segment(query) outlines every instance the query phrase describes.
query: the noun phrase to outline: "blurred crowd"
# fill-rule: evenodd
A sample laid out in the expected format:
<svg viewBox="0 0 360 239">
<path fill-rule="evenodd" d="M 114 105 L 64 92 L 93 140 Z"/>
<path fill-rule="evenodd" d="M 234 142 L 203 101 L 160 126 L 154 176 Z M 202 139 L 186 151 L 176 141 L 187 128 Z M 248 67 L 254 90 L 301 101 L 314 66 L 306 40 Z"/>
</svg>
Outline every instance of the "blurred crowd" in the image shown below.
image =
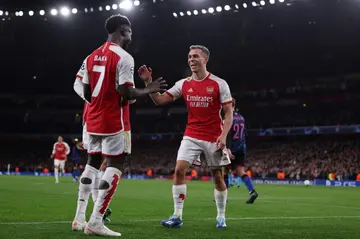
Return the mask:
<svg viewBox="0 0 360 239">
<path fill-rule="evenodd" d="M 335 174 L 336 179 L 341 180 L 348 180 L 355 179 L 357 174 L 360 173 L 360 153 L 359 149 L 360 139 L 355 137 L 335 138 L 327 136 L 302 136 L 291 138 L 263 138 L 251 139 L 248 143 L 247 148 L 246 169 L 251 171 L 254 178 L 276 178 L 279 171 L 284 173 L 286 179 L 327 179 L 330 173 Z M 163 175 L 168 176 L 173 174 L 176 160 L 177 151 L 180 140 L 164 141 L 152 140 L 154 141 L 146 141 L 134 142 L 132 155 L 127 157 L 124 167 L 125 174 L 146 174 L 150 169 L 153 176 Z M 51 143 L 30 142 L 25 145 L 17 145 L 17 147 L 7 147 L 13 150 L 7 150 L 0 158 L 0 171 L 6 171 L 8 163 L 10 163 L 12 172 L 16 166 L 20 171 L 41 172 L 47 167 L 51 172 L 53 168 L 53 161 L 49 158 L 52 147 Z M 193 169 L 197 170 L 198 176 L 209 176 L 210 172 L 206 165 L 205 159 L 201 168 L 190 168 L 188 174 Z M 72 169 L 72 159 L 70 153 L 66 168 L 69 173 Z M 84 165 L 86 161 L 85 153 L 81 153 L 80 164 Z M 71 150 L 78 150 L 74 148 Z"/>
</svg>

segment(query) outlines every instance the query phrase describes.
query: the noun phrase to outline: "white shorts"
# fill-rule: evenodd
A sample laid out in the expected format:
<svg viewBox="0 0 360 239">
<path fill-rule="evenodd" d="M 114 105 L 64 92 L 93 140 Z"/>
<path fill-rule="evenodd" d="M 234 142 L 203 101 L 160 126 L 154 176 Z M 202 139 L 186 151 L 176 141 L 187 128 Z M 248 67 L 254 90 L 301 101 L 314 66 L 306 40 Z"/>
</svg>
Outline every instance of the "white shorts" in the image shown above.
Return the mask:
<svg viewBox="0 0 360 239">
<path fill-rule="evenodd" d="M 65 167 L 65 160 L 54 159 L 54 166 L 56 167 L 60 167 L 62 169 L 66 168 Z"/>
<path fill-rule="evenodd" d="M 106 136 L 89 134 L 88 149 L 88 154 L 101 154 L 105 156 L 119 156 L 125 153 L 125 141 L 123 133 L 118 133 L 120 134 Z"/>
<path fill-rule="evenodd" d="M 83 126 L 82 141 L 83 143 L 83 147 L 86 151 L 88 149 L 89 137 L 89 135 L 87 131 L 86 124 L 86 122 Z"/>
<path fill-rule="evenodd" d="M 120 133 L 123 134 L 124 138 L 124 153 L 126 153 L 128 155 L 132 154 L 131 153 L 132 144 L 131 143 L 131 131 L 124 131 Z"/>
<path fill-rule="evenodd" d="M 204 153 L 207 164 L 210 167 L 218 167 L 230 164 L 231 162 L 228 157 L 223 157 L 222 150 L 218 150 L 216 143 L 196 139 L 190 137 L 184 136 L 178 151 L 177 160 L 183 160 L 188 161 L 190 165 L 195 164 L 200 161 L 200 154 Z"/>
</svg>

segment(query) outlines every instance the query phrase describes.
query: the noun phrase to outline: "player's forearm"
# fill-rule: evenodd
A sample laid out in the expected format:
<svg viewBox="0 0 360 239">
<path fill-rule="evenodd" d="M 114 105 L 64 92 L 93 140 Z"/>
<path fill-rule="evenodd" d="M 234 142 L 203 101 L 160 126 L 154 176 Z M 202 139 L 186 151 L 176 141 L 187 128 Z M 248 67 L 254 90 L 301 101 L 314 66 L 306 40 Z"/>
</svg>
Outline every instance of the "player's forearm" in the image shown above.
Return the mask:
<svg viewBox="0 0 360 239">
<path fill-rule="evenodd" d="M 73 87 L 75 92 L 84 100 L 85 100 L 83 93 L 84 91 L 84 87 L 82 82 L 81 79 L 77 78 L 76 79 L 74 83 L 74 86 Z"/>
<path fill-rule="evenodd" d="M 162 94 L 158 92 L 159 93 L 154 93 L 150 94 L 150 98 L 151 98 L 155 105 L 159 105 L 163 104 L 162 99 L 161 101 Z M 150 80 L 145 82 L 145 83 L 146 88 L 151 81 L 151 78 Z"/>
<path fill-rule="evenodd" d="M 227 112 L 229 113 L 225 113 L 224 119 L 224 123 L 223 132 L 222 131 L 223 136 L 227 137 L 228 134 L 232 126 L 233 120 L 233 113 L 231 112 Z"/>
<path fill-rule="evenodd" d="M 129 99 L 133 99 L 141 97 L 143 97 L 147 96 L 150 92 L 151 91 L 147 88 L 141 88 L 143 89 L 135 88 L 131 88 L 126 96 Z"/>
</svg>

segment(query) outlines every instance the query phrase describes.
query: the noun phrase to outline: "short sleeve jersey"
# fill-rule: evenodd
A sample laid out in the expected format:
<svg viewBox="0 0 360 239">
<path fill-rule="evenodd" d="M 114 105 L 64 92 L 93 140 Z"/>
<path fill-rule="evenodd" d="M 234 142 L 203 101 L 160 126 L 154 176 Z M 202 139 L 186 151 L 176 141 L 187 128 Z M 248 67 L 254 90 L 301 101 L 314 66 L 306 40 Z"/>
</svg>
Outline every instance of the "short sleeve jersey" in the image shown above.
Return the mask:
<svg viewBox="0 0 360 239">
<path fill-rule="evenodd" d="M 82 66 L 77 75 L 77 77 L 81 78 L 84 84 L 89 84 L 91 89 L 91 101 L 86 110 L 86 122 L 88 134 L 101 135 L 113 135 L 119 133 L 124 130 L 124 109 L 121 95 L 117 92 L 117 86 L 125 84 L 132 86 L 134 85 L 134 60 L 132 56 L 119 46 L 113 43 L 107 42 L 86 58 Z M 130 122 L 128 122 L 128 127 L 130 127 Z"/>
<path fill-rule="evenodd" d="M 223 128 L 223 124 L 221 116 L 221 110 L 223 105 L 232 103 L 232 98 L 231 93 L 228 85 L 226 81 L 210 73 L 209 73 L 206 78 L 200 81 L 195 80 L 190 77 L 179 81 L 170 89 L 166 93 L 171 96 L 174 100 L 182 96 L 186 103 L 188 111 L 188 120 L 184 135 L 190 137 L 210 142 L 216 142 L 216 139 L 221 135 Z"/>
</svg>

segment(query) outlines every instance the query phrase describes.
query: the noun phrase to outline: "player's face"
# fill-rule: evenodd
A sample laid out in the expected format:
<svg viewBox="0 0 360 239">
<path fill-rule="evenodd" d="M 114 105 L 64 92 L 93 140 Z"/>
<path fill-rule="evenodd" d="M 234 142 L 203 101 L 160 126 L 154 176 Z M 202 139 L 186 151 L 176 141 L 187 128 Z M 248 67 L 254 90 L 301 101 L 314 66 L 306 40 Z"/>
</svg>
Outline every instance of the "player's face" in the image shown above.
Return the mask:
<svg viewBox="0 0 360 239">
<path fill-rule="evenodd" d="M 58 142 L 63 142 L 63 139 L 60 135 L 58 138 Z"/>
<path fill-rule="evenodd" d="M 208 59 L 203 53 L 200 49 L 191 49 L 188 55 L 188 63 L 190 68 L 192 72 L 198 72 L 199 70 L 204 69 L 207 63 Z"/>
<path fill-rule="evenodd" d="M 128 47 L 132 40 L 132 30 L 130 26 L 124 25 L 123 27 L 122 25 L 122 30 L 124 34 L 122 37 L 123 37 L 124 41 L 124 45 L 125 49 Z"/>
</svg>

